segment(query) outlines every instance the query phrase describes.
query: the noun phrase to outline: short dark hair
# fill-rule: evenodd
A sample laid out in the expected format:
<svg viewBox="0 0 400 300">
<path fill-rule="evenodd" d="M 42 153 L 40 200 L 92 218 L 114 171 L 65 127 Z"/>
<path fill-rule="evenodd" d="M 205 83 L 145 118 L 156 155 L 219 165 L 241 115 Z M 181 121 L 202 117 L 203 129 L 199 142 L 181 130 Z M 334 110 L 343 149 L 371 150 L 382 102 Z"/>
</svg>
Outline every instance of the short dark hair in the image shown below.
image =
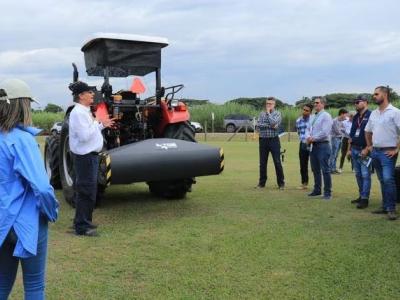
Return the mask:
<svg viewBox="0 0 400 300">
<path fill-rule="evenodd" d="M 311 112 L 313 109 L 313 105 L 311 103 L 307 103 L 303 105 L 303 109 L 304 107 L 308 107 L 310 110 Z"/>
<path fill-rule="evenodd" d="M 390 94 L 391 88 L 388 86 L 379 86 L 374 89 L 378 89 L 387 95 L 389 101 L 390 99 Z"/>
<path fill-rule="evenodd" d="M 272 100 L 276 102 L 276 99 L 273 97 L 267 97 L 266 100 Z"/>
<path fill-rule="evenodd" d="M 340 108 L 342 109 L 339 109 L 338 114 L 339 116 L 343 114 L 348 113 L 348 110 L 344 108 Z"/>
</svg>

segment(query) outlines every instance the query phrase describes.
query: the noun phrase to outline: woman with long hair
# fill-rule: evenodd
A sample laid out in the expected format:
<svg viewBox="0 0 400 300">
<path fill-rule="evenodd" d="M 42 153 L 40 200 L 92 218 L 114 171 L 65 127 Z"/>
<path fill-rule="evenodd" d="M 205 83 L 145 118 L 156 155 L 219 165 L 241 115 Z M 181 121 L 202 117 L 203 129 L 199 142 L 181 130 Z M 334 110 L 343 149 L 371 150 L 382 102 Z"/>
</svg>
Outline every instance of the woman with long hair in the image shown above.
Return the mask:
<svg viewBox="0 0 400 300">
<path fill-rule="evenodd" d="M 29 86 L 23 81 L 16 79 L 9 79 L 0 83 L 0 300 L 7 299 L 13 286 L 16 276 L 19 263 L 21 262 L 24 287 L 25 299 L 45 299 L 45 273 L 47 249 L 48 222 L 54 222 L 58 216 L 58 204 L 46 173 L 38 144 L 34 137 L 40 130 L 32 127 L 31 101 L 34 101 Z"/>
</svg>

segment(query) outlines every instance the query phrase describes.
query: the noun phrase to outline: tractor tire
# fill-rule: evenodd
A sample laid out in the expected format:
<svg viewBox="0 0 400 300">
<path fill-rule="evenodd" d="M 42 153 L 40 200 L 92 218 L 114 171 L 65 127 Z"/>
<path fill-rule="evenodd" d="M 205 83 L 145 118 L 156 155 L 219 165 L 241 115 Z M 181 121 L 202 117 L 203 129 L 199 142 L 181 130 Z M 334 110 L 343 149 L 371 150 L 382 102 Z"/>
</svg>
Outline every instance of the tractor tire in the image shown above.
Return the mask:
<svg viewBox="0 0 400 300">
<path fill-rule="evenodd" d="M 179 179 L 167 181 L 163 181 L 147 182 L 150 192 L 156 196 L 168 199 L 181 199 L 185 198 L 186 194 L 191 191 L 192 184 L 196 181 L 192 178 L 185 178 L 183 179 Z M 196 142 L 195 137 L 195 131 L 189 122 L 181 122 L 183 123 L 172 124 L 167 127 L 164 134 L 164 138 L 170 138 L 183 140 L 192 142 Z"/>
<path fill-rule="evenodd" d="M 60 151 L 59 147 L 60 141 L 60 136 L 56 134 L 57 135 L 51 135 L 46 138 L 45 145 L 44 154 L 45 168 L 49 178 L 50 182 L 54 189 L 61 189 L 60 168 L 59 161 L 60 155 L 59 157 Z"/>
<path fill-rule="evenodd" d="M 60 173 L 61 183 L 63 191 L 65 201 L 73 207 L 75 207 L 74 196 L 73 181 L 74 183 L 74 170 L 72 153 L 69 147 L 69 116 L 66 116 L 62 126 L 60 137 L 60 150 L 59 154 L 60 160 Z"/>
</svg>

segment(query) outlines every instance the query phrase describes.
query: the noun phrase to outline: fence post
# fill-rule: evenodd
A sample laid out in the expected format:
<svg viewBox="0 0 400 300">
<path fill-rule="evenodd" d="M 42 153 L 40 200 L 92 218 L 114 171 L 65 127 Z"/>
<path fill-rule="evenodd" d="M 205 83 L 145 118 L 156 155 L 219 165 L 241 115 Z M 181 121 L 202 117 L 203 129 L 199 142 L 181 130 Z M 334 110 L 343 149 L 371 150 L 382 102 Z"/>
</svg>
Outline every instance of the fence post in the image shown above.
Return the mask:
<svg viewBox="0 0 400 300">
<path fill-rule="evenodd" d="M 207 121 L 205 121 L 204 126 L 204 140 L 207 141 Z"/>
<path fill-rule="evenodd" d="M 290 121 L 290 117 L 289 115 L 288 122 L 288 142 L 292 141 L 291 140 L 291 130 Z"/>
<path fill-rule="evenodd" d="M 248 133 L 248 124 L 246 124 L 245 129 L 245 140 L 247 143 Z"/>
</svg>

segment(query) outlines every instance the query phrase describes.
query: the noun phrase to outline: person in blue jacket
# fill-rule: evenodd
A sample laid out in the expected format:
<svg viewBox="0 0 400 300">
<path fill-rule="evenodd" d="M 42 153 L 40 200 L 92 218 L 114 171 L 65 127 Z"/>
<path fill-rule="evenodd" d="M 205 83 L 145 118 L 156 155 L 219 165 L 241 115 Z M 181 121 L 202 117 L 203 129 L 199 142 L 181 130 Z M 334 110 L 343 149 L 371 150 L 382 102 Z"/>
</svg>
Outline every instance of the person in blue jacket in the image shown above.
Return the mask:
<svg viewBox="0 0 400 300">
<path fill-rule="evenodd" d="M 9 79 L 0 83 L 0 300 L 7 299 L 13 286 L 16 276 L 19 263 L 21 261 L 24 287 L 25 299 L 45 299 L 45 276 L 48 228 L 48 221 L 53 222 L 57 219 L 59 205 L 46 173 L 38 144 L 34 136 L 41 131 L 32 127 L 31 101 L 34 101 L 29 86 L 23 81 L 16 79 Z"/>
</svg>

